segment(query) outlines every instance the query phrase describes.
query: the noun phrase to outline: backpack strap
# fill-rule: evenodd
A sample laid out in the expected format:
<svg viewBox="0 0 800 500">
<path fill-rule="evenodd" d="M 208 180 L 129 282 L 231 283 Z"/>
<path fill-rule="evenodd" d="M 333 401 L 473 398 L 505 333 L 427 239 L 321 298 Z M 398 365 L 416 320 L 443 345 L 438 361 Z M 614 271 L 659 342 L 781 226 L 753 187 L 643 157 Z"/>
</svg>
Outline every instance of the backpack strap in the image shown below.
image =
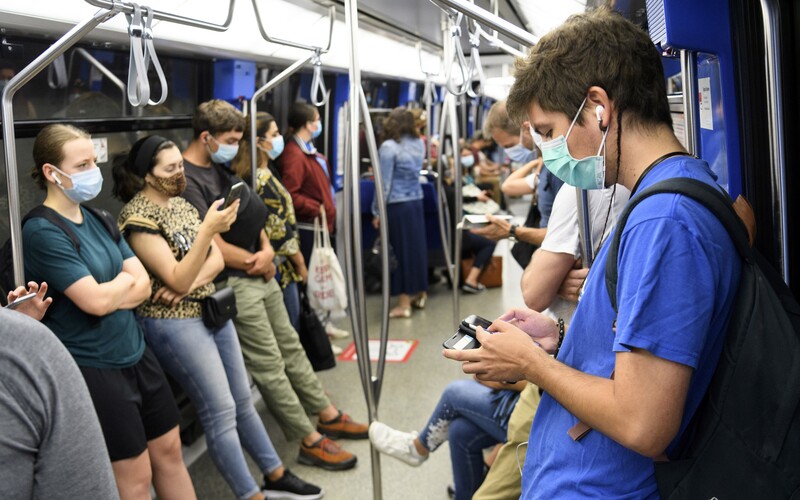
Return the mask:
<svg viewBox="0 0 800 500">
<path fill-rule="evenodd" d="M 749 245 L 748 232 L 745 226 L 733 208 L 730 198 L 719 190 L 704 182 L 689 178 L 675 178 L 659 182 L 649 187 L 631 199 L 618 219 L 607 257 L 605 272 L 606 286 L 613 309 L 617 313 L 618 254 L 623 230 L 628 218 L 635 207 L 645 199 L 655 194 L 678 194 L 686 196 L 699 203 L 719 219 L 728 232 L 740 256 L 749 263 L 752 259 L 752 251 Z"/>
<path fill-rule="evenodd" d="M 66 234 L 71 241 L 76 250 L 77 253 L 80 253 L 81 245 L 77 236 L 68 223 L 53 209 L 44 205 L 38 205 L 25 215 L 22 221 L 22 227 L 29 220 L 35 218 L 43 218 L 57 227 Z"/>
<path fill-rule="evenodd" d="M 104 227 L 112 237 L 117 245 L 121 239 L 121 233 L 117 222 L 111 214 L 106 210 L 86 205 L 80 205 L 84 208 L 102 223 Z"/>
</svg>

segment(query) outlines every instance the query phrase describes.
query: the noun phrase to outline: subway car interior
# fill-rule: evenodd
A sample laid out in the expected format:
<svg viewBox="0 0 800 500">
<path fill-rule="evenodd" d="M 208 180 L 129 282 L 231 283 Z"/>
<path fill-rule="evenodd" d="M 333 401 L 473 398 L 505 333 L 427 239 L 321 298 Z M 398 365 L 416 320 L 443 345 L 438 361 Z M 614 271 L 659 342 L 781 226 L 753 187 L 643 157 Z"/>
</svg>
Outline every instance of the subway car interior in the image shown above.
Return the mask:
<svg viewBox="0 0 800 500">
<path fill-rule="evenodd" d="M 229 103 L 244 116 L 242 142 L 250 168 L 244 178 L 255 190 L 263 133 L 255 124 L 260 112 L 270 113 L 288 148 L 297 127 L 291 120 L 297 102 L 309 103 L 319 114 L 316 134 L 303 145 L 320 153 L 336 210 L 331 242 L 341 273 L 333 278 L 347 306 L 316 321 L 330 325 L 321 350 L 331 344 L 336 362 L 315 373 L 331 403 L 358 422 L 378 422 L 409 432 L 422 429 L 451 383 L 472 378 L 459 363 L 443 357 L 443 345 L 471 314 L 493 320 L 511 309 L 527 307 L 521 288 L 524 270 L 514 257 L 514 228 L 525 227 L 534 194 L 503 193 L 499 186 L 525 163 L 490 132 L 490 109 L 507 98 L 515 80 L 515 59 L 524 59 L 540 39 L 575 15 L 609 7 L 646 32 L 661 57 L 674 135 L 688 154 L 705 161 L 731 199 L 746 197 L 754 215 L 754 245 L 797 298 L 800 294 L 800 205 L 800 176 L 791 166 L 800 160 L 800 142 L 793 141 L 800 113 L 800 3 L 787 0 L 560 0 L 160 0 L 148 8 L 127 0 L 0 0 L 0 80 L 2 99 L 0 241 L 9 243 L 0 258 L 17 286 L 27 281 L 22 218 L 45 200 L 45 194 L 31 177 L 35 139 L 47 125 L 70 124 L 90 134 L 103 183 L 98 195 L 86 204 L 118 217 L 126 204 L 115 193 L 113 166 L 144 136 L 159 135 L 187 152 L 199 138 L 193 119 L 200 104 L 214 99 Z M 390 457 L 367 438 L 336 441 L 359 459 L 355 467 L 333 472 L 298 459 L 298 439 L 288 437 L 251 378 L 252 401 L 284 466 L 334 499 L 451 499 L 462 462 L 451 439 L 417 469 Z M 385 139 L 391 136 L 398 107 L 412 113 L 425 150 L 417 184 L 422 193 L 419 217 L 406 234 L 423 242 L 425 294 L 397 303 L 390 282 L 407 249 L 390 226 L 392 192 L 387 180 Z M 197 498 L 237 498 L 211 456 L 198 409 L 180 382 L 165 368 L 178 411 L 182 454 Z M 484 228 L 487 214 L 508 218 L 512 232 L 499 238 L 477 279 L 464 255 L 466 216 Z M 576 191 L 582 248 L 592 255 L 588 198 Z M 506 439 L 488 439 L 481 453 L 490 464 L 496 447 Z M 248 469 L 259 484 L 265 471 L 246 453 Z M 320 496 L 283 496 L 267 491 L 265 498 L 316 498 Z M 510 139 L 522 145 L 523 128 Z M 81 461 L 81 456 L 62 456 L 61 461 Z M 67 300 L 60 289 L 53 300 Z"/>
</svg>

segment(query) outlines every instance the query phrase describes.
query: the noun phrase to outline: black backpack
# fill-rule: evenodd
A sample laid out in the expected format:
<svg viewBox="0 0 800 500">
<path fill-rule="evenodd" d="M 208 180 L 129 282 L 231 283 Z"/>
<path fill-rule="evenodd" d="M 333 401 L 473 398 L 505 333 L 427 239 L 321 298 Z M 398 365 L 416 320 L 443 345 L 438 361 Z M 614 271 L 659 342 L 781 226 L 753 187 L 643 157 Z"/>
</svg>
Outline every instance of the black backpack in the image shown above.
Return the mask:
<svg viewBox="0 0 800 500">
<path fill-rule="evenodd" d="M 4 306 L 7 302 L 7 293 L 16 288 L 13 265 L 13 256 L 10 237 L 0 248 L 0 301 Z M 80 241 L 67 222 L 52 209 L 43 205 L 38 205 L 22 218 L 22 227 L 28 220 L 38 217 L 46 219 L 65 233 L 70 239 L 77 253 L 80 254 L 81 246 Z M 88 206 L 82 205 L 85 209 L 100 221 L 117 244 L 121 238 L 120 231 L 113 216 L 105 210 Z M 50 295 L 57 295 L 56 291 L 51 288 Z"/>
<path fill-rule="evenodd" d="M 645 198 L 658 193 L 677 193 L 687 196 L 703 205 L 724 224 L 743 260 L 740 282 L 728 326 L 723 351 L 706 393 L 669 462 L 654 462 L 660 496 L 665 499 L 707 499 L 800 498 L 800 357 L 800 307 L 787 286 L 759 253 L 750 247 L 745 226 L 736 214 L 728 197 L 708 184 L 692 179 L 679 178 L 657 183 L 631 199 L 619 219 L 606 264 L 606 284 L 612 305 L 616 312 L 617 257 L 622 230 L 631 211 Z"/>
</svg>

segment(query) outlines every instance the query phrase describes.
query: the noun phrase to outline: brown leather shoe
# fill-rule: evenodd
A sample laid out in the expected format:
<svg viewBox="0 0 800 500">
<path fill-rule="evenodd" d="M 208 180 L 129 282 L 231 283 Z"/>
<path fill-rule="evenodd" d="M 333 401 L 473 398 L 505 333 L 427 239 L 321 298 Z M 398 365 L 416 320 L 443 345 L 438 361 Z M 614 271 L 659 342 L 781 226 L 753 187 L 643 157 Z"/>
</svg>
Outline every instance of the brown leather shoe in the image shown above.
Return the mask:
<svg viewBox="0 0 800 500">
<path fill-rule="evenodd" d="M 357 461 L 357 457 L 350 453 L 344 450 L 337 444 L 325 435 L 311 446 L 307 446 L 301 442 L 300 451 L 298 458 L 298 462 L 305 465 L 317 466 L 324 469 L 334 471 L 346 470 L 355 467 Z"/>
<path fill-rule="evenodd" d="M 368 424 L 354 422 L 348 414 L 339 411 L 338 417 L 328 422 L 319 421 L 317 427 L 317 431 L 334 439 L 364 439 L 368 438 Z"/>
</svg>

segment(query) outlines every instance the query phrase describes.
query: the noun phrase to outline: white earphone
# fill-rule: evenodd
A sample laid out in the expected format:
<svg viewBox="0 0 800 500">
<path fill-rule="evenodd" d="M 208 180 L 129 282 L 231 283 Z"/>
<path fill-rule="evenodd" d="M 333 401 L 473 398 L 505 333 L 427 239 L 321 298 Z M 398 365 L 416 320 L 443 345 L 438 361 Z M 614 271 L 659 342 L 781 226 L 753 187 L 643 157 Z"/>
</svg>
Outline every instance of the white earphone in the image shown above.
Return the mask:
<svg viewBox="0 0 800 500">
<path fill-rule="evenodd" d="M 595 109 L 596 116 L 598 123 L 602 123 L 602 114 L 605 110 L 603 106 L 602 105 L 598 105 Z"/>
</svg>

